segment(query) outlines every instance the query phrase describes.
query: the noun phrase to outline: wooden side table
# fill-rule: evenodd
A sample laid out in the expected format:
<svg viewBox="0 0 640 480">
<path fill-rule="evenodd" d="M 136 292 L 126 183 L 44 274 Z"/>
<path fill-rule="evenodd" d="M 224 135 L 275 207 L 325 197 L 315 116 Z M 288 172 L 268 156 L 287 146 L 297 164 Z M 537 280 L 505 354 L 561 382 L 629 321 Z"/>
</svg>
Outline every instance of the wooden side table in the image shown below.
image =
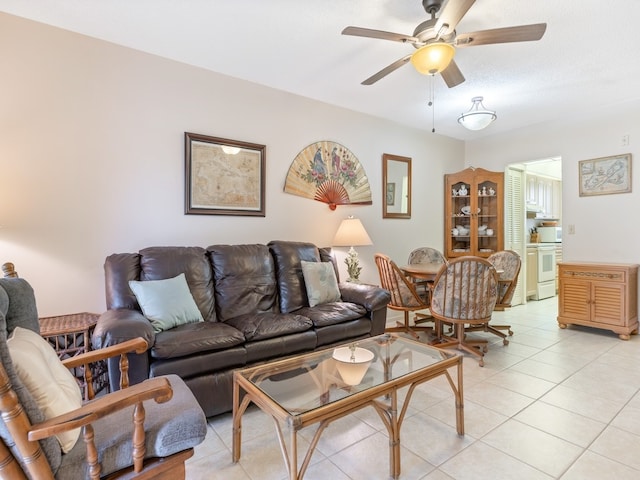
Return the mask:
<svg viewBox="0 0 640 480">
<path fill-rule="evenodd" d="M 83 312 L 65 315 L 40 318 L 40 333 L 55 349 L 60 359 L 72 357 L 91 350 L 91 333 L 97 322 L 99 315 L 94 313 Z M 94 393 L 98 394 L 101 390 L 109 391 L 109 383 L 106 362 L 102 361 L 91 365 Z M 83 367 L 78 367 L 72 372 L 79 382 L 81 386 L 85 400 L 88 400 L 88 391 L 86 387 Z"/>
</svg>

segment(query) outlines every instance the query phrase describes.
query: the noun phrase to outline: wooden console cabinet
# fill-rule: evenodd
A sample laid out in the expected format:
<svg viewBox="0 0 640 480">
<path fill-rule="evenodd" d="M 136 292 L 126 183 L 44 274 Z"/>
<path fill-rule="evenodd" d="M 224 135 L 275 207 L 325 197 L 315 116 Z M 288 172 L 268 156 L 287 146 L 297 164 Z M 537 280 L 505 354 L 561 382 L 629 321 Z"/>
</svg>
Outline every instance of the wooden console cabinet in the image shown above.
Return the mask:
<svg viewBox="0 0 640 480">
<path fill-rule="evenodd" d="M 618 334 L 621 339 L 628 340 L 631 334 L 638 334 L 638 310 L 637 306 L 638 264 L 614 264 L 561 262 L 558 271 L 559 278 L 558 315 L 557 320 L 561 329 L 573 324 L 611 330 Z"/>
</svg>

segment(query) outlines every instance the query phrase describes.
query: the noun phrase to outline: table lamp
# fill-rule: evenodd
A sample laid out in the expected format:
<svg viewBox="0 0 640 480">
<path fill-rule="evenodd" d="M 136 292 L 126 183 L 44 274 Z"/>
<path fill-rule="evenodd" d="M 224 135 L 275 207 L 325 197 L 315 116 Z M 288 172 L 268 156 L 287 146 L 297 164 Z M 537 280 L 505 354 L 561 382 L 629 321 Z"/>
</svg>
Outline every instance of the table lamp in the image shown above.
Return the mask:
<svg viewBox="0 0 640 480">
<path fill-rule="evenodd" d="M 346 280 L 349 282 L 359 283 L 359 276 L 362 269 L 359 263 L 358 255 L 354 248 L 356 246 L 372 245 L 373 244 L 363 225 L 359 219 L 350 216 L 341 222 L 333 241 L 333 246 L 346 246 L 350 247 L 345 261 L 349 278 Z"/>
</svg>

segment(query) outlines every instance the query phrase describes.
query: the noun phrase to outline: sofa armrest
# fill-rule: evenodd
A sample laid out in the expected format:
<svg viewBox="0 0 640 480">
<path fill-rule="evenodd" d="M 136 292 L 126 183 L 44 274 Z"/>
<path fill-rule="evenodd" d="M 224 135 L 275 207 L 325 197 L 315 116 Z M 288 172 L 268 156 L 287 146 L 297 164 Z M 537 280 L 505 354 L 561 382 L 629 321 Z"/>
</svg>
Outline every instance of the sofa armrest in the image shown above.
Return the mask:
<svg viewBox="0 0 640 480">
<path fill-rule="evenodd" d="M 150 348 L 155 344 L 155 335 L 152 325 L 140 311 L 128 309 L 115 309 L 104 312 L 99 318 L 92 335 L 92 345 L 94 349 L 106 348 L 139 337 L 143 339 Z M 141 382 L 149 377 L 150 363 L 150 356 L 148 351 L 141 354 L 133 353 L 127 355 L 129 362 L 129 384 L 133 385 Z M 114 390 L 118 389 L 121 382 L 119 358 L 110 358 L 107 362 L 110 386 Z"/>
<path fill-rule="evenodd" d="M 386 290 L 380 287 L 372 285 L 360 284 L 348 282 L 339 283 L 340 294 L 343 301 L 359 304 L 363 306 L 370 312 L 376 311 L 385 308 L 391 299 L 390 293 Z"/>
<path fill-rule="evenodd" d="M 125 341 L 140 337 L 145 340 L 150 347 L 155 343 L 155 334 L 151 324 L 142 313 L 136 310 L 123 309 L 107 310 L 101 315 L 93 332 L 92 337 L 93 348 L 98 349 L 116 345 Z"/>
</svg>

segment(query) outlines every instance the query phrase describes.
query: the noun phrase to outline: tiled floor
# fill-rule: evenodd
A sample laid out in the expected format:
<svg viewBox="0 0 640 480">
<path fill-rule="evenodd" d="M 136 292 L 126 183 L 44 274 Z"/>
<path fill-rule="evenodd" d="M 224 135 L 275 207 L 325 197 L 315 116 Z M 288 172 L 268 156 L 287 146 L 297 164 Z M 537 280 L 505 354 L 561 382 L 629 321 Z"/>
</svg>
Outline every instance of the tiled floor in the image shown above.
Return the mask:
<svg viewBox="0 0 640 480">
<path fill-rule="evenodd" d="M 453 403 L 448 383 L 439 379 L 423 384 L 414 395 L 401 431 L 402 479 L 450 480 L 515 479 L 521 480 L 544 479 L 582 480 L 591 479 L 640 479 L 640 338 L 633 335 L 630 341 L 622 341 L 612 332 L 576 327 L 560 330 L 556 322 L 557 299 L 553 298 L 494 313 L 493 324 L 510 323 L 515 333 L 507 347 L 494 335 L 482 368 L 473 357 L 465 356 L 464 366 L 465 436 L 456 435 Z M 287 476 L 271 419 L 254 407 L 243 416 L 242 458 L 237 465 L 231 462 L 231 414 L 210 418 L 207 438 L 187 465 L 187 479 L 262 480 L 284 480 Z M 386 430 L 374 410 L 368 407 L 331 424 L 322 436 L 304 479 L 363 480 L 388 478 L 388 444 Z M 314 429 L 313 425 L 301 434 L 308 442 Z"/>
</svg>

